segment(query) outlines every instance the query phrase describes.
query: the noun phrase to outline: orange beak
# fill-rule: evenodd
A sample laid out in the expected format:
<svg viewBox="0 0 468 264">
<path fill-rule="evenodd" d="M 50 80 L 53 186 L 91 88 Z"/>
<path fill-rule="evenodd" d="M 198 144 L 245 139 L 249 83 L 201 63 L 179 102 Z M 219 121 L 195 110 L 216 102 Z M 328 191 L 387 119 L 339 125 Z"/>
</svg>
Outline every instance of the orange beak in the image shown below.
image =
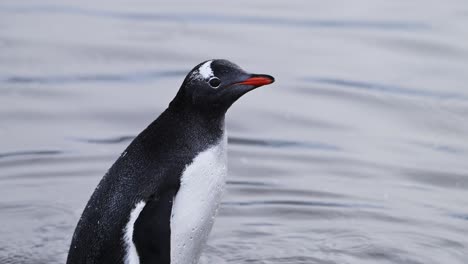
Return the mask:
<svg viewBox="0 0 468 264">
<path fill-rule="evenodd" d="M 253 75 L 253 76 L 241 82 L 240 82 L 236 84 L 249 85 L 255 86 L 257 87 L 270 84 L 274 82 L 274 78 L 272 76 L 266 75 Z"/>
</svg>

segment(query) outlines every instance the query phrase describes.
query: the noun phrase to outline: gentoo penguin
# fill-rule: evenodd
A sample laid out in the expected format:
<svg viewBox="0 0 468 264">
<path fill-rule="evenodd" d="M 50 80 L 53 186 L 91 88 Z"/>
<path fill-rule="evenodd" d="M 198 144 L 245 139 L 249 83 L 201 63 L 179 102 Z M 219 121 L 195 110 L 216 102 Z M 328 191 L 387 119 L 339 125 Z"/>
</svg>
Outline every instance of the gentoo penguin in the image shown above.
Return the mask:
<svg viewBox="0 0 468 264">
<path fill-rule="evenodd" d="M 202 248 L 211 230 L 224 187 L 227 168 L 226 150 L 227 140 L 224 121 L 226 112 L 231 105 L 244 94 L 260 86 L 274 83 L 274 78 L 268 75 L 249 74 L 236 65 L 226 60 L 209 60 L 198 65 L 187 75 L 175 97 L 164 112 L 142 132 L 136 137 L 104 176 L 92 195 L 80 219 L 73 236 L 67 260 L 68 264 L 98 263 L 127 264 L 193 264 L 198 262 Z"/>
</svg>

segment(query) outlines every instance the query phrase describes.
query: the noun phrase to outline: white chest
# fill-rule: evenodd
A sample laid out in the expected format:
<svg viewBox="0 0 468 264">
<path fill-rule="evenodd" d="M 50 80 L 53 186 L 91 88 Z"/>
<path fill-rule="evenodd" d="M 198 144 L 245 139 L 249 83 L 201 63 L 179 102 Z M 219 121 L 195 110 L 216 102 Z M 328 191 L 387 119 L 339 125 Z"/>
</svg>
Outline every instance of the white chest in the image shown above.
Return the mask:
<svg viewBox="0 0 468 264">
<path fill-rule="evenodd" d="M 173 202 L 171 222 L 171 264 L 192 264 L 197 263 L 202 249 L 207 239 L 212 227 L 221 199 L 225 184 L 225 180 L 227 172 L 227 157 L 226 153 L 227 141 L 226 137 L 224 137 L 218 144 L 199 154 L 190 165 L 186 167 L 181 178 L 181 183 L 180 188 Z"/>
</svg>

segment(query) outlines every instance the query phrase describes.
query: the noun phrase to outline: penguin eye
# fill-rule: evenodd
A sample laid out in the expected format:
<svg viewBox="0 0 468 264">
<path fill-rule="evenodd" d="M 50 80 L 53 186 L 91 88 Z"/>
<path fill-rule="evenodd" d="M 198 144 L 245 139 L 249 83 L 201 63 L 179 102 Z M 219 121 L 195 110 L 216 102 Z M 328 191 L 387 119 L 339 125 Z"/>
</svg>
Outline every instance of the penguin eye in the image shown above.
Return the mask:
<svg viewBox="0 0 468 264">
<path fill-rule="evenodd" d="M 220 79 L 216 77 L 212 77 L 208 82 L 210 86 L 214 88 L 218 88 L 221 83 L 221 80 Z"/>
</svg>

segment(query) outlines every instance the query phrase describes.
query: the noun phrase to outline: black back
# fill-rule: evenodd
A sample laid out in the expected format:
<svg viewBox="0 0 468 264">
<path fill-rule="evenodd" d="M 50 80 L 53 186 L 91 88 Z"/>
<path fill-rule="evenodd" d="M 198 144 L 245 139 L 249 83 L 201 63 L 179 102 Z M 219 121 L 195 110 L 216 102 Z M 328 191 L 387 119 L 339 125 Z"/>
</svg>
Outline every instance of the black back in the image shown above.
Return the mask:
<svg viewBox="0 0 468 264">
<path fill-rule="evenodd" d="M 155 121 L 140 134 L 132 142 L 103 178 L 90 199 L 76 228 L 69 253 L 67 263 L 123 263 L 126 251 L 123 239 L 124 229 L 129 219 L 130 212 L 138 201 L 146 201 L 146 205 L 134 226 L 134 241 L 140 256 L 140 263 L 155 263 L 162 264 L 169 263 L 170 257 L 170 234 L 169 221 L 173 198 L 179 188 L 181 175 L 186 165 L 191 163 L 196 155 L 219 141 L 222 137 L 224 124 L 224 114 L 215 114 L 205 113 L 184 104 L 173 104 Z M 144 225 L 147 220 L 152 225 Z"/>
</svg>

